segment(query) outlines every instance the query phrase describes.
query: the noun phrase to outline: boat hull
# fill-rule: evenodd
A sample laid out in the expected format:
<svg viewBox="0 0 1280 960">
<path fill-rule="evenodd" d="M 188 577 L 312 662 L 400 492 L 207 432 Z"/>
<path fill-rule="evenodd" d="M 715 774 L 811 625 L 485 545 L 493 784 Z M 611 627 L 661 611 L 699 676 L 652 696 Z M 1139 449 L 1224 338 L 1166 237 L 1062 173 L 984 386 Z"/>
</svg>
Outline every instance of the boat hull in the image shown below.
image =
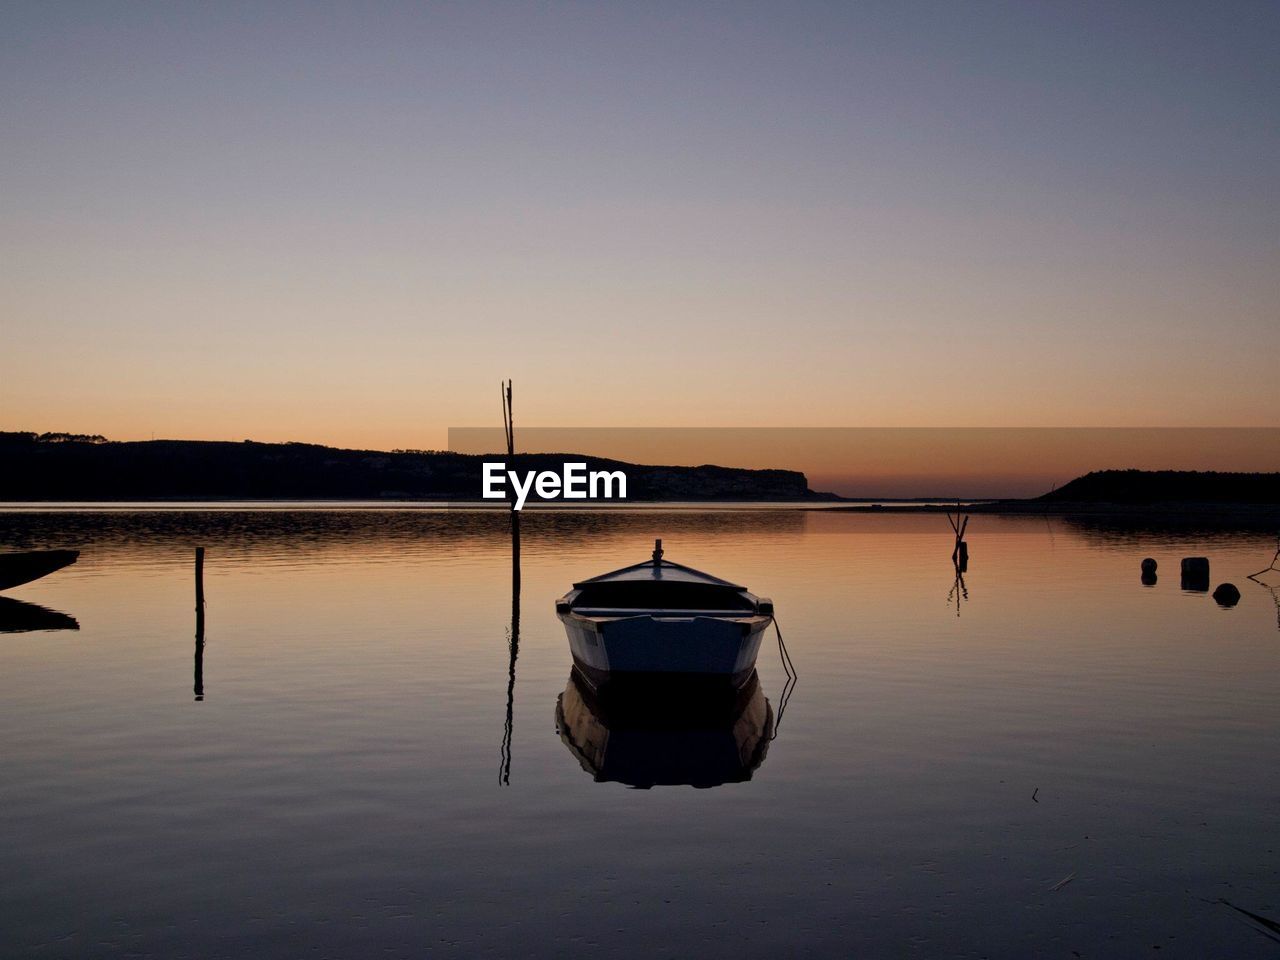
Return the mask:
<svg viewBox="0 0 1280 960">
<path fill-rule="evenodd" d="M 642 614 L 613 617 L 589 616 L 570 611 L 561 613 L 575 666 L 592 686 L 599 688 L 615 680 L 637 681 L 649 677 L 687 676 L 739 686 L 749 678 L 754 670 L 763 634 L 773 619 L 768 614 L 737 617 Z"/>
<path fill-rule="evenodd" d="M 20 553 L 0 554 L 0 590 L 8 589 L 38 579 L 75 562 L 80 554 L 76 550 L 51 550 Z"/>
</svg>

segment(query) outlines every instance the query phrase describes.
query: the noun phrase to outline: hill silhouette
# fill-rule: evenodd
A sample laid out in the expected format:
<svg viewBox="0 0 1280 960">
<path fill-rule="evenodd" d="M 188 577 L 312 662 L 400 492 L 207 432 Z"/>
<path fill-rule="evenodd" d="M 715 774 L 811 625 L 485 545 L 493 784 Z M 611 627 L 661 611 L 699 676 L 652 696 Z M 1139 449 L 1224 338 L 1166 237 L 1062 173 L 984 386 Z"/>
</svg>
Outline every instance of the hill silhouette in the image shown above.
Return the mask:
<svg viewBox="0 0 1280 960">
<path fill-rule="evenodd" d="M 755 470 L 714 466 L 651 466 L 570 454 L 465 455 L 446 451 L 399 450 L 390 452 L 333 448 L 314 444 L 169 440 L 117 442 L 96 435 L 0 433 L 0 501 L 93 501 L 253 499 L 480 500 L 482 462 L 499 460 L 518 471 L 560 470 L 565 461 L 586 462 L 588 470 L 623 470 L 627 475 L 628 501 L 785 501 L 839 499 L 810 490 L 804 473 L 786 470 Z"/>
<path fill-rule="evenodd" d="M 1231 472 L 1107 470 L 1088 473 L 1035 500 L 1041 503 L 1089 503 L 1144 504 L 1173 503 L 1272 504 L 1280 503 L 1280 474 Z"/>
</svg>

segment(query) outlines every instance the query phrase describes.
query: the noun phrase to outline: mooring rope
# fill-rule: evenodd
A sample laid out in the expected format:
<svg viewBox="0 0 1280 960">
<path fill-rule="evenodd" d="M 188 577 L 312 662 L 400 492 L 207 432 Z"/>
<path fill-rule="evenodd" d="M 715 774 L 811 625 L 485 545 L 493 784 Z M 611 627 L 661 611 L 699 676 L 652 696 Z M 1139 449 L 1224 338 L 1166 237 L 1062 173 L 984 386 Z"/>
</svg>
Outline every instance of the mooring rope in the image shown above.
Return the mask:
<svg viewBox="0 0 1280 960">
<path fill-rule="evenodd" d="M 770 740 L 776 739 L 787 704 L 796 685 L 798 675 L 785 644 L 776 615 L 773 615 L 773 621 L 777 637 L 780 658 L 786 677 L 783 690 L 778 701 L 778 708 L 772 734 Z"/>
</svg>

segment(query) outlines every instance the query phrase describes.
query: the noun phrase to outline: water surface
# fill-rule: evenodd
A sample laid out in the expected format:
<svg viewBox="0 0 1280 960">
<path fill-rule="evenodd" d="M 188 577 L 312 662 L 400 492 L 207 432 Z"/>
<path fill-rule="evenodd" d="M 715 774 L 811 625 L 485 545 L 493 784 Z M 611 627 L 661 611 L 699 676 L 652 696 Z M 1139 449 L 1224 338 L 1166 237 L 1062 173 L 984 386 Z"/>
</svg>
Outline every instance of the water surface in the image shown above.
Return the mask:
<svg viewBox="0 0 1280 960">
<path fill-rule="evenodd" d="M 971 569 L 957 585 L 945 517 L 772 510 L 543 511 L 523 516 L 520 617 L 506 764 L 512 572 L 507 516 L 486 510 L 222 509 L 0 512 L 0 549 L 81 548 L 79 564 L 6 595 L 75 619 L 79 627 L 0 634 L 0 926 L 8 955 L 40 957 L 694 956 L 1275 957 L 1280 944 L 1222 899 L 1265 917 L 1280 918 L 1276 825 L 1280 811 L 1280 633 L 1276 595 L 1244 577 L 1270 560 L 1275 540 L 1257 533 L 977 516 L 969 526 Z M 645 558 L 659 535 L 669 557 L 771 595 L 800 679 L 762 759 L 741 782 L 636 789 L 594 779 L 557 732 L 556 708 L 571 673 L 567 643 L 552 603 L 575 580 Z M 1214 584 L 1230 579 L 1244 594 L 1234 610 L 1178 588 L 1179 557 L 1209 555 Z M 205 646 L 197 679 L 191 551 L 207 547 Z M 785 679 L 773 646 L 759 660 L 761 689 L 775 718 Z M 1156 586 L 1141 585 L 1138 561 L 1149 554 L 1161 563 Z"/>
</svg>

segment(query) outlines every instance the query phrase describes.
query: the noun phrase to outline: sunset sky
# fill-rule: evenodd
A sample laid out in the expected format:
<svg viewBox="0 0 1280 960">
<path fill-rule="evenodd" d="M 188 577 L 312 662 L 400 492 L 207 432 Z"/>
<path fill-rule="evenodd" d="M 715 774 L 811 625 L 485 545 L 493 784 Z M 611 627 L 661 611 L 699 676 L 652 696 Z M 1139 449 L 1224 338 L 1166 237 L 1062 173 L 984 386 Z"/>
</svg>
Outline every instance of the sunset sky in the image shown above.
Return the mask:
<svg viewBox="0 0 1280 960">
<path fill-rule="evenodd" d="M 1280 412 L 1280 4 L 1256 3 L 322 4 L 5 3 L 0 18 L 0 429 L 65 430 L 138 438 L 301 440 L 362 447 L 444 447 L 448 426 L 498 423 L 498 379 L 516 379 L 518 423 L 571 426 L 916 426 L 1277 425 Z"/>
</svg>

